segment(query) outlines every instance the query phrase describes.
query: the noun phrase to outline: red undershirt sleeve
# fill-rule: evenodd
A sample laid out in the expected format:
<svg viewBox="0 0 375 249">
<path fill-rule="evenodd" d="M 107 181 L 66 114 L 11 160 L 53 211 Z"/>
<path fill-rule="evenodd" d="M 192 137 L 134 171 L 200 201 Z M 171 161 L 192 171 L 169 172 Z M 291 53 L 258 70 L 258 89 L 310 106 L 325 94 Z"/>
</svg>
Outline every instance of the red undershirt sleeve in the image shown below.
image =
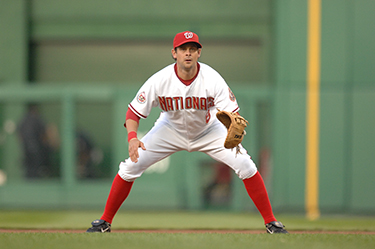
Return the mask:
<svg viewBox="0 0 375 249">
<path fill-rule="evenodd" d="M 140 117 L 138 117 L 129 107 L 126 114 L 126 120 L 131 119 L 135 121 L 139 124 Z M 126 127 L 126 122 L 125 120 L 124 127 Z"/>
</svg>

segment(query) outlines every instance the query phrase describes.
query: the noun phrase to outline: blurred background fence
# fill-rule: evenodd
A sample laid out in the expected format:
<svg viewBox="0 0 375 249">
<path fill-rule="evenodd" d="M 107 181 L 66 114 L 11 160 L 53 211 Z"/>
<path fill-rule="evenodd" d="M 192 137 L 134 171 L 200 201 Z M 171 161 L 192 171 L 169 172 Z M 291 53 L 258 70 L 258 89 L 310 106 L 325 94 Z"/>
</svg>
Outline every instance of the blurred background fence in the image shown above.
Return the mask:
<svg viewBox="0 0 375 249">
<path fill-rule="evenodd" d="M 230 85 L 240 104 L 241 112 L 250 122 L 244 144 L 256 163 L 266 181 L 274 209 L 280 212 L 303 212 L 305 203 L 306 134 L 307 4 L 305 0 L 270 0 L 196 1 L 184 2 L 165 0 L 161 1 L 79 0 L 52 1 L 44 0 L 0 0 L 0 208 L 102 208 L 120 161 L 127 157 L 126 133 L 123 127 L 127 106 L 143 82 L 156 71 L 173 62 L 170 53 L 173 36 L 182 30 L 192 30 L 200 36 L 203 47 L 201 60 L 218 70 Z M 374 15 L 375 2 L 363 0 L 322 0 L 320 123 L 319 166 L 319 207 L 323 213 L 375 213 L 374 183 L 375 171 L 373 156 L 375 145 L 375 86 L 374 54 L 375 50 Z M 124 208 L 151 209 L 201 209 L 254 210 L 253 205 L 240 181 L 226 168 L 202 154 L 180 152 L 152 167 L 138 180 Z M 140 133 L 146 133 L 158 116 L 158 110 L 154 110 L 148 119 L 141 120 Z M 33 140 L 35 145 L 26 146 Z"/>
</svg>

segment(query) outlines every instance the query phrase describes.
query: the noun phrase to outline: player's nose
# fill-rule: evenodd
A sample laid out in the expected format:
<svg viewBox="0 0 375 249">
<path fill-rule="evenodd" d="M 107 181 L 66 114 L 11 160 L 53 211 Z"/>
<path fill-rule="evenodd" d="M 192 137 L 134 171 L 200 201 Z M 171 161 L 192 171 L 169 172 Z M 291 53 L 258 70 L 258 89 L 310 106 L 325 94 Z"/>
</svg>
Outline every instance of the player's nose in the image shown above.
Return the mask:
<svg viewBox="0 0 375 249">
<path fill-rule="evenodd" d="M 186 48 L 186 53 L 187 55 L 191 55 L 193 50 L 192 48 L 188 48 L 187 50 Z"/>
</svg>

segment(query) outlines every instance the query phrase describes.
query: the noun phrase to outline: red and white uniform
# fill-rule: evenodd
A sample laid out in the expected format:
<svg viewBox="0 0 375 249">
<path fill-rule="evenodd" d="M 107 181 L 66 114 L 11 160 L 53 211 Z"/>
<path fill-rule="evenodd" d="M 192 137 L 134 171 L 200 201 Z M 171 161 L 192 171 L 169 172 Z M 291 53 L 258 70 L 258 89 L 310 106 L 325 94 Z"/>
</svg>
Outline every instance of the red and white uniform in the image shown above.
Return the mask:
<svg viewBox="0 0 375 249">
<path fill-rule="evenodd" d="M 149 166 L 178 151 L 184 150 L 189 151 L 200 151 L 206 153 L 214 159 L 230 166 L 242 180 L 252 177 L 258 170 L 245 149 L 241 148 L 241 154 L 236 155 L 235 150 L 225 149 L 223 145 L 227 134 L 226 128 L 216 117 L 217 109 L 233 112 L 240 111 L 235 96 L 219 73 L 206 64 L 198 62 L 199 71 L 194 81 L 187 85 L 182 82 L 178 77 L 175 70 L 175 64 L 171 64 L 153 75 L 142 86 L 128 107 L 140 118 L 147 118 L 153 107 L 159 107 L 162 111 L 154 126 L 141 140 L 145 144 L 146 150 L 139 149 L 139 158 L 137 164 L 128 159 L 120 163 L 119 175 L 126 181 L 133 181 L 140 176 Z"/>
</svg>

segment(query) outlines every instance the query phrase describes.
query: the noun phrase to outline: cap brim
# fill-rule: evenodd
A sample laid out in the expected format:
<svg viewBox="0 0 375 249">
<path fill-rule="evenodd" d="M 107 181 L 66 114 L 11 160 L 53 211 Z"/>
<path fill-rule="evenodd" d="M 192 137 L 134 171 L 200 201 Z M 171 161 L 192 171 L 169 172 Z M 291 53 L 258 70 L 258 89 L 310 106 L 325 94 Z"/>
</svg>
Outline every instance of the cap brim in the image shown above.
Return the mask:
<svg viewBox="0 0 375 249">
<path fill-rule="evenodd" d="M 180 43 L 176 45 L 175 45 L 174 49 L 175 48 L 179 47 L 187 43 L 196 43 L 198 46 L 198 48 L 202 48 L 202 46 L 199 42 L 193 41 L 184 41 Z"/>
</svg>

